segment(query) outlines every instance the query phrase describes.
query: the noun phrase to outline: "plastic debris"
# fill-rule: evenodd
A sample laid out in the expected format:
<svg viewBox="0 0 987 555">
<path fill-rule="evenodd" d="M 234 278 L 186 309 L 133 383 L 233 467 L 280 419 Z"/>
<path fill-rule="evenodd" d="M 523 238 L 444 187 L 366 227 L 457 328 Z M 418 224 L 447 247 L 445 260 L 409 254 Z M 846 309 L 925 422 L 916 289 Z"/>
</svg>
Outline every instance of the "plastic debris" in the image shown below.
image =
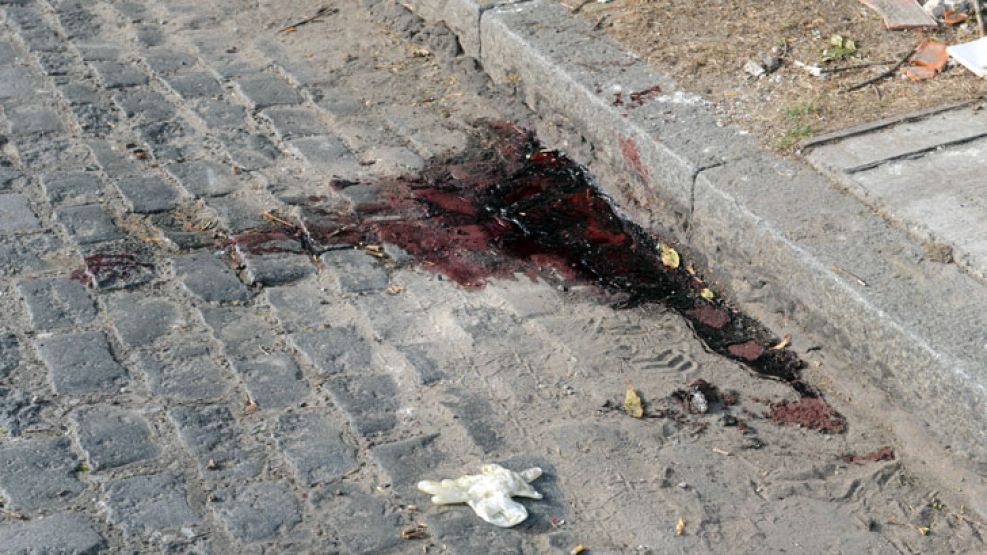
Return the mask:
<svg viewBox="0 0 987 555">
<path fill-rule="evenodd" d="M 894 30 L 936 27 L 938 23 L 914 0 L 859 0 L 864 4 L 880 14 L 887 29 Z"/>
<path fill-rule="evenodd" d="M 446 479 L 439 481 L 422 481 L 417 484 L 418 489 L 433 496 L 430 501 L 438 505 L 465 503 L 470 506 L 479 517 L 490 524 L 501 527 L 512 527 L 527 519 L 528 513 L 524 506 L 512 500 L 511 497 L 523 497 L 542 500 L 542 495 L 529 484 L 542 475 L 542 468 L 534 467 L 516 473 L 497 464 L 486 464 L 480 467 L 480 475 L 465 475 L 455 479 Z"/>
<path fill-rule="evenodd" d="M 945 68 L 948 59 L 947 48 L 945 44 L 940 42 L 926 39 L 920 43 L 906 65 L 902 69 L 902 73 L 910 79 L 916 81 L 931 79 Z"/>
<path fill-rule="evenodd" d="M 975 74 L 982 78 L 987 77 L 987 36 L 973 41 L 950 46 L 946 50 L 949 56 Z"/>
<path fill-rule="evenodd" d="M 948 12 L 957 13 L 966 13 L 972 8 L 971 3 L 967 0 L 929 0 L 921 6 L 928 15 L 938 20 L 944 20 Z"/>
</svg>

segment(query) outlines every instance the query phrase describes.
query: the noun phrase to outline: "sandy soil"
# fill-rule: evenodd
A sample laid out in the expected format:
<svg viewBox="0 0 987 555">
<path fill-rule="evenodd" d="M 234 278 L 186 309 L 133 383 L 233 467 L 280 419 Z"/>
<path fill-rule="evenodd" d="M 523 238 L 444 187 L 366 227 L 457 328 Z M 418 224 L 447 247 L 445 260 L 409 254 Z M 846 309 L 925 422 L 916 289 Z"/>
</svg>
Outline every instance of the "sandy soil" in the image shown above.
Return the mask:
<svg viewBox="0 0 987 555">
<path fill-rule="evenodd" d="M 608 4 L 586 3 L 578 12 L 636 53 L 672 75 L 683 88 L 701 94 L 714 103 L 727 122 L 734 123 L 752 132 L 764 145 L 778 151 L 791 151 L 800 141 L 817 133 L 840 129 L 860 123 L 987 94 L 987 80 L 978 78 L 961 66 L 951 67 L 931 81 L 915 82 L 902 79 L 900 74 L 848 94 L 844 89 L 882 73 L 889 66 L 874 66 L 831 73 L 825 80 L 810 75 L 793 62 L 819 65 L 834 33 L 855 41 L 857 53 L 843 60 L 820 64 L 829 68 L 900 59 L 923 38 L 933 38 L 951 44 L 977 39 L 976 24 L 925 31 L 887 31 L 878 15 L 856 0 L 824 0 L 819 2 L 728 0 L 696 3 L 684 0 L 617 0 Z M 756 79 L 743 70 L 745 63 L 773 51 L 783 58 L 779 70 Z M 564 0 L 565 5 L 577 8 L 585 0 Z"/>
</svg>

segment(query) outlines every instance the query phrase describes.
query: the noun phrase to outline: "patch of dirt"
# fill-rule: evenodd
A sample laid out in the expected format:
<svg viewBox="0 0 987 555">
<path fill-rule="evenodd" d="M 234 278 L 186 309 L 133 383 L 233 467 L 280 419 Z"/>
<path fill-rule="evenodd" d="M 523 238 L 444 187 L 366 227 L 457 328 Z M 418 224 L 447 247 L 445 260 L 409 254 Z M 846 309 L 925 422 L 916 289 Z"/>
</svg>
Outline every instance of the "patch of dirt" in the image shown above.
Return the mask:
<svg viewBox="0 0 987 555">
<path fill-rule="evenodd" d="M 751 131 L 765 147 L 784 152 L 793 150 L 800 141 L 811 136 L 879 119 L 987 94 L 987 80 L 980 79 L 961 66 L 951 67 L 929 81 L 913 82 L 896 75 L 850 93 L 843 90 L 877 75 L 891 66 L 874 66 L 830 73 L 826 80 L 812 76 L 793 62 L 830 68 L 884 61 L 897 62 L 925 37 L 951 44 L 977 39 L 975 21 L 961 26 L 919 31 L 887 31 L 878 15 L 857 0 L 826 0 L 818 2 L 727 0 L 701 4 L 684 0 L 617 0 L 608 4 L 586 3 L 578 13 L 661 70 L 670 74 L 682 88 L 700 94 L 713 103 L 724 120 Z M 783 60 L 776 72 L 756 79 L 743 70 L 746 63 L 774 50 Z M 857 52 L 841 61 L 822 63 L 822 50 L 832 47 L 830 40 L 834 34 L 854 41 Z M 584 0 L 564 0 L 563 4 L 575 8 Z"/>
</svg>

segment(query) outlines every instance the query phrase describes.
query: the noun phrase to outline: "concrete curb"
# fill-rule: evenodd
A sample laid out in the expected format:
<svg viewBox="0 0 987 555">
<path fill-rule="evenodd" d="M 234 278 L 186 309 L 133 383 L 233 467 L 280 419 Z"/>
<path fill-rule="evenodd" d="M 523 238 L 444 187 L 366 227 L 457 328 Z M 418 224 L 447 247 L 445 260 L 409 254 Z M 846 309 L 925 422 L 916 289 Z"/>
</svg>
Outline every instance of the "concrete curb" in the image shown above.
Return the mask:
<svg viewBox="0 0 987 555">
<path fill-rule="evenodd" d="M 925 261 L 919 244 L 805 166 L 764 152 L 740 130 L 722 126 L 700 98 L 674 91 L 672 81 L 624 50 L 556 2 L 547 0 L 500 4 L 470 0 L 412 0 L 411 7 L 427 20 L 443 21 L 459 35 L 466 52 L 477 56 L 494 82 L 515 87 L 538 116 L 561 120 L 589 144 L 598 161 L 629 177 L 621 186 L 613 179 L 602 180 L 604 189 L 630 217 L 650 230 L 670 231 L 657 215 L 678 217 L 673 230 L 680 240 L 700 254 L 742 307 L 756 314 L 771 303 L 791 319 L 834 340 L 857 364 L 868 380 L 890 394 L 895 405 L 914 415 L 934 439 L 980 473 L 987 473 L 987 296 L 984 286 L 954 266 Z"/>
</svg>

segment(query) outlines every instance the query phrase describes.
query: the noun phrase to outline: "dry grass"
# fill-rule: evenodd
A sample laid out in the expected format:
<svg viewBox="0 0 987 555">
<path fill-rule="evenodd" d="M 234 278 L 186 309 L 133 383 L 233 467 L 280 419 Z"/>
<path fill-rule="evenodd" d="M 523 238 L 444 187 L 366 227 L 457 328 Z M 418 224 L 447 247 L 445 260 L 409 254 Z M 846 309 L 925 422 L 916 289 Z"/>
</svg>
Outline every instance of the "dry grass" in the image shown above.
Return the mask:
<svg viewBox="0 0 987 555">
<path fill-rule="evenodd" d="M 987 94 L 987 80 L 979 79 L 962 67 L 951 67 L 931 81 L 911 82 L 896 76 L 847 94 L 843 89 L 885 71 L 886 65 L 834 73 L 825 80 L 812 76 L 792 62 L 819 63 L 833 33 L 854 40 L 859 51 L 845 61 L 830 63 L 830 67 L 880 61 L 897 61 L 923 38 L 930 37 L 952 44 L 977 38 L 974 23 L 967 29 L 953 28 L 924 31 L 885 31 L 879 17 L 856 0 L 791 1 L 754 2 L 750 0 L 715 0 L 707 3 L 684 0 L 617 0 L 609 4 L 588 3 L 580 11 L 580 15 L 598 23 L 604 17 L 601 27 L 611 36 L 673 76 L 682 88 L 701 94 L 717 106 L 725 120 L 750 130 L 766 147 L 785 152 L 808 136 L 881 118 Z M 742 70 L 745 62 L 773 49 L 784 54 L 782 66 L 774 74 L 755 79 Z"/>
</svg>

